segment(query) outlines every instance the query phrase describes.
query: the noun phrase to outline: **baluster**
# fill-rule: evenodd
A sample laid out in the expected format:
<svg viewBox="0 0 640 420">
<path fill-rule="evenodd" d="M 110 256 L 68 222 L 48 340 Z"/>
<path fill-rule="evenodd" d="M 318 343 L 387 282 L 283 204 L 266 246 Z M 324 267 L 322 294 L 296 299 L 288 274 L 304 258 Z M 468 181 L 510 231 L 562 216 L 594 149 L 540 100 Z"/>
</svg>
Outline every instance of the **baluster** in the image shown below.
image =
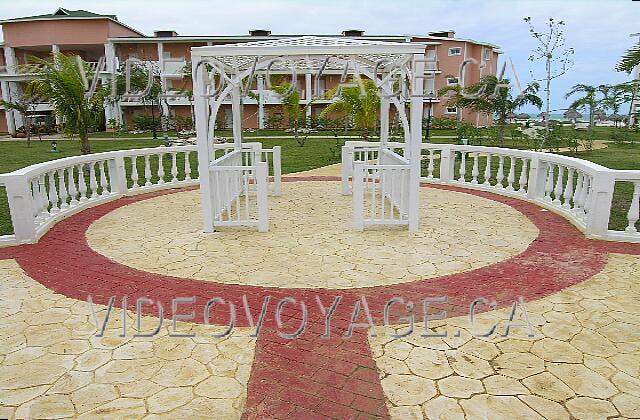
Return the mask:
<svg viewBox="0 0 640 420">
<path fill-rule="evenodd" d="M 47 173 L 49 188 L 48 199 L 51 206 L 50 214 L 55 214 L 59 212 L 58 201 L 58 195 L 56 187 L 55 178 L 55 171 Z"/>
<path fill-rule="evenodd" d="M 547 177 L 545 185 L 545 195 L 544 200 L 547 201 L 551 202 L 552 201 L 551 192 L 553 191 L 554 171 L 554 166 L 551 162 L 548 165 Z"/>
<path fill-rule="evenodd" d="M 484 174 L 484 181 L 482 185 L 486 187 L 490 187 L 491 185 L 490 181 L 491 175 L 491 154 L 487 154 L 486 164 Z"/>
<path fill-rule="evenodd" d="M 130 157 L 131 167 L 131 179 L 133 183 L 131 188 L 139 188 L 138 180 L 139 178 L 137 167 L 137 155 L 136 157 L 135 155 Z"/>
<path fill-rule="evenodd" d="M 106 174 L 105 161 L 101 161 L 97 163 L 100 171 L 100 186 L 102 191 L 101 192 L 100 196 L 102 197 L 106 196 L 110 193 Z"/>
<path fill-rule="evenodd" d="M 522 166 L 520 175 L 519 180 L 518 182 L 519 186 L 518 192 L 522 194 L 526 194 L 528 178 L 528 159 L 524 158 L 522 160 Z"/>
<path fill-rule="evenodd" d="M 560 205 L 561 203 L 561 198 L 563 191 L 563 178 L 565 166 L 557 165 L 558 169 L 558 173 L 555 186 L 554 193 L 554 198 L 552 202 L 553 204 Z"/>
<path fill-rule="evenodd" d="M 459 171 L 459 177 L 458 181 L 461 182 L 465 182 L 466 168 L 466 152 L 462 151 L 464 152 L 460 152 L 461 156 L 461 161 Z"/>
<path fill-rule="evenodd" d="M 591 176 L 588 176 L 586 190 L 586 196 L 584 208 L 585 214 L 585 221 L 587 216 L 590 212 L 593 204 L 593 180 Z"/>
<path fill-rule="evenodd" d="M 432 149 L 430 150 L 429 151 L 429 160 L 427 172 L 427 178 L 432 179 L 433 179 L 434 163 L 434 150 Z"/>
<path fill-rule="evenodd" d="M 60 202 L 60 209 L 63 210 L 68 208 L 69 206 L 67 202 L 68 195 L 67 190 L 65 183 L 65 170 L 66 169 L 62 168 L 58 170 L 58 186 Z"/>
<path fill-rule="evenodd" d="M 625 232 L 630 233 L 637 233 L 638 231 L 636 227 L 636 224 L 640 217 L 640 181 L 633 182 L 634 188 L 633 194 L 630 206 L 627 217 L 629 222 Z"/>
<path fill-rule="evenodd" d="M 74 166 L 72 166 L 67 169 L 68 179 L 68 192 L 71 200 L 70 201 L 70 206 L 74 206 L 78 204 L 77 195 L 77 189 L 74 177 Z"/>
<path fill-rule="evenodd" d="M 576 185 L 573 198 L 573 210 L 574 214 L 579 215 L 582 209 L 582 203 L 580 202 L 583 188 L 583 174 L 581 171 L 577 171 Z"/>
<path fill-rule="evenodd" d="M 95 170 L 95 162 L 91 162 L 90 164 L 89 162 L 90 174 L 90 184 L 91 194 L 90 198 L 93 199 L 98 197 L 97 189 L 98 189 Z"/>
<path fill-rule="evenodd" d="M 513 185 L 515 181 L 515 167 L 517 162 L 517 158 L 512 156 L 510 156 L 509 160 L 510 164 L 509 171 L 507 179 L 507 188 L 505 188 L 509 191 L 514 191 L 514 189 Z"/>
<path fill-rule="evenodd" d="M 36 224 L 41 223 L 41 198 L 40 194 L 38 181 L 37 177 L 31 180 L 31 190 L 33 198 L 34 206 L 34 215 Z"/>
<path fill-rule="evenodd" d="M 164 178 L 165 174 L 163 162 L 163 157 L 164 155 L 165 154 L 161 153 L 157 155 L 158 157 L 158 168 L 157 175 L 159 179 L 157 184 L 164 184 L 165 182 Z"/>
<path fill-rule="evenodd" d="M 40 204 L 39 211 L 42 220 L 46 219 L 49 215 L 49 205 L 48 196 L 45 183 L 45 175 L 43 174 L 38 177 L 38 192 Z"/>
<path fill-rule="evenodd" d="M 498 188 L 504 188 L 503 183 L 502 183 L 504 179 L 504 157 L 503 155 L 499 155 L 499 164 L 498 171 L 496 177 L 496 185 L 494 185 Z"/>
<path fill-rule="evenodd" d="M 562 207 L 569 210 L 571 209 L 571 200 L 573 196 L 574 190 L 573 182 L 573 178 L 574 168 L 567 168 L 567 178 L 565 187 L 563 195 L 564 201 Z"/>
<path fill-rule="evenodd" d="M 172 157 L 172 161 L 171 172 L 172 178 L 171 182 L 175 184 L 178 180 L 177 177 L 178 173 L 177 164 L 177 155 L 176 151 L 171 153 Z"/>
<path fill-rule="evenodd" d="M 81 203 L 87 201 L 87 188 L 84 171 L 85 164 L 80 164 L 77 166 L 78 176 L 78 189 L 80 194 L 80 198 L 79 200 Z"/>
<path fill-rule="evenodd" d="M 472 171 L 472 179 L 471 183 L 474 184 L 478 184 L 479 166 L 479 153 L 475 152 L 477 153 L 474 153 L 474 161 Z"/>
<path fill-rule="evenodd" d="M 579 218 L 584 219 L 586 215 L 587 210 L 586 206 L 587 204 L 587 199 L 589 188 L 589 176 L 586 174 L 581 174 L 582 176 L 580 191 L 577 202 L 578 206 L 577 214 Z"/>
<path fill-rule="evenodd" d="M 144 158 L 145 167 L 144 170 L 144 174 L 146 182 L 145 181 L 145 186 L 150 186 L 152 185 L 151 180 L 151 172 L 150 159 L 150 155 L 145 155 Z"/>
<path fill-rule="evenodd" d="M 185 151 L 185 165 L 184 163 L 185 179 L 186 181 L 190 181 L 192 179 L 191 176 L 190 156 L 191 152 L 187 151 L 186 153 Z"/>
</svg>

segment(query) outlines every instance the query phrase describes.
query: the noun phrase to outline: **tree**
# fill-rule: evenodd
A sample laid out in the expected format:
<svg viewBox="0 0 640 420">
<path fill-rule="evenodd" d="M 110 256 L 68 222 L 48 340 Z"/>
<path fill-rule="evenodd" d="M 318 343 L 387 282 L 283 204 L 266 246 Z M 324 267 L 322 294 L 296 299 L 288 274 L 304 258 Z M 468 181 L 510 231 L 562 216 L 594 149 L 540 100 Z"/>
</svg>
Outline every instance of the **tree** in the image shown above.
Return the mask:
<svg viewBox="0 0 640 420">
<path fill-rule="evenodd" d="M 592 132 L 594 123 L 594 114 L 600 102 L 597 97 L 598 87 L 584 84 L 575 84 L 565 96 L 566 99 L 579 93 L 583 93 L 583 96 L 575 100 L 570 106 L 570 108 L 577 109 L 587 109 L 589 113 L 589 132 Z"/>
<path fill-rule="evenodd" d="M 609 109 L 615 114 L 618 114 L 623 103 L 625 103 L 625 99 L 626 93 L 623 84 L 619 84 L 615 85 L 602 85 L 598 86 L 598 91 L 604 96 L 600 101 L 600 105 L 604 110 Z"/>
<path fill-rule="evenodd" d="M 27 147 L 31 147 L 31 121 L 30 112 L 34 111 L 36 106 L 39 101 L 39 97 L 33 93 L 32 88 L 28 87 L 21 93 L 13 96 L 11 101 L 0 100 L 0 105 L 4 106 L 8 110 L 12 110 L 20 113 L 25 124 L 24 126 L 26 139 L 27 143 Z"/>
<path fill-rule="evenodd" d="M 148 67 L 140 63 L 135 63 L 129 67 L 129 85 L 130 91 L 127 93 L 126 78 L 126 64 L 122 65 L 116 79 L 116 98 L 111 98 L 114 100 L 119 100 L 126 94 L 140 94 L 140 100 L 145 108 L 150 105 L 151 109 L 153 138 L 157 140 L 157 128 L 155 112 L 155 108 L 157 107 L 161 119 L 162 127 L 166 139 L 166 124 L 162 120 L 163 116 L 160 101 L 160 95 L 162 92 L 162 87 L 159 78 L 159 70 L 152 66 Z"/>
<path fill-rule="evenodd" d="M 627 50 L 616 67 L 616 70 L 620 72 L 625 72 L 629 75 L 633 70 L 633 69 L 640 65 L 640 43 Z"/>
<path fill-rule="evenodd" d="M 477 83 L 464 88 L 457 86 L 448 86 L 439 90 L 439 95 L 452 94 L 447 103 L 450 107 L 467 108 L 477 112 L 495 115 L 497 128 L 496 133 L 497 139 L 500 145 L 504 145 L 504 133 L 510 115 L 526 104 L 530 104 L 540 108 L 542 104 L 542 99 L 536 95 L 539 90 L 539 85 L 536 81 L 530 84 L 518 95 L 514 99 L 511 93 L 511 86 L 508 79 L 499 80 L 495 75 L 485 76 Z"/>
<path fill-rule="evenodd" d="M 364 79 L 361 84 L 364 89 L 364 96 L 360 86 L 338 87 L 329 90 L 326 95 L 329 98 L 336 97 L 336 99 L 321 112 L 321 116 L 326 116 L 332 113 L 339 113 L 350 117 L 355 128 L 361 130 L 363 139 L 367 142 L 370 130 L 375 130 L 378 120 L 378 112 L 380 108 L 380 98 L 378 94 L 378 89 L 373 81 L 369 79 Z"/>
<path fill-rule="evenodd" d="M 539 82 L 544 82 L 545 102 L 545 111 L 547 116 L 544 120 L 544 139 L 542 145 L 549 137 L 549 116 L 551 112 L 550 102 L 551 94 L 551 82 L 555 79 L 565 74 L 573 64 L 572 57 L 574 53 L 573 48 L 565 48 L 566 41 L 564 33 L 565 23 L 561 20 L 558 21 L 551 17 L 547 21 L 543 32 L 536 30 L 530 17 L 525 17 L 524 20 L 528 25 L 531 36 L 536 40 L 538 45 L 534 49 L 529 57 L 529 61 L 544 60 L 545 64 L 545 72 L 543 77 L 536 79 Z"/>
<path fill-rule="evenodd" d="M 309 101 L 306 105 L 302 106 L 300 102 L 300 91 L 296 88 L 291 89 L 291 85 L 287 81 L 271 87 L 275 92 L 282 95 L 281 104 L 283 110 L 287 118 L 290 127 L 293 131 L 296 141 L 300 146 L 304 146 L 307 137 L 300 137 L 299 134 L 300 123 L 305 117 L 307 109 L 312 105 L 313 101 Z"/>
<path fill-rule="evenodd" d="M 35 75 L 35 79 L 29 82 L 27 89 L 51 103 L 57 115 L 61 117 L 67 130 L 78 135 L 80 139 L 81 153 L 86 154 L 91 153 L 89 138 L 89 132 L 96 127 L 103 116 L 103 104 L 105 96 L 105 90 L 99 85 L 93 93 L 87 92 L 88 87 L 86 77 L 91 76 L 89 65 L 78 56 L 66 55 L 59 53 L 54 53 L 52 62 L 35 57 L 29 58 L 33 64 L 26 65 L 31 73 Z"/>
</svg>

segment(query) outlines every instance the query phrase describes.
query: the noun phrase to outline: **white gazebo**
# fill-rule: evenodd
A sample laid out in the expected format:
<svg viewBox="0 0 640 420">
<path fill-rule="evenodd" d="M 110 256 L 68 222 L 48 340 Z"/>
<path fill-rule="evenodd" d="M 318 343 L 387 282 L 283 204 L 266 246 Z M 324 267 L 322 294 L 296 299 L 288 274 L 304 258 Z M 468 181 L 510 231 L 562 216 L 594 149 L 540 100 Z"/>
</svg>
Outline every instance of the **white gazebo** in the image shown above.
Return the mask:
<svg viewBox="0 0 640 420">
<path fill-rule="evenodd" d="M 260 231 L 268 231 L 268 168 L 265 161 L 269 154 L 259 143 L 242 143 L 242 98 L 248 94 L 255 79 L 259 93 L 270 89 L 270 74 L 287 74 L 295 82 L 297 75 L 310 75 L 316 80 L 314 94 L 318 95 L 319 79 L 323 72 L 339 71 L 345 84 L 350 81 L 357 86 L 363 77 L 374 80 L 380 92 L 381 139 L 379 143 L 349 145 L 343 151 L 343 193 L 349 193 L 348 180 L 351 176 L 354 203 L 353 216 L 355 229 L 360 229 L 369 224 L 404 224 L 413 232 L 418 227 L 422 122 L 424 94 L 423 88 L 425 76 L 425 44 L 382 42 L 347 38 L 304 36 L 263 41 L 191 48 L 201 194 L 205 232 L 212 232 L 216 226 L 233 225 L 256 225 Z M 223 156 L 218 156 L 214 136 L 216 115 L 223 102 L 230 98 L 232 110 L 233 148 L 225 148 Z M 390 103 L 397 108 L 404 131 L 404 143 L 388 143 Z"/>
</svg>

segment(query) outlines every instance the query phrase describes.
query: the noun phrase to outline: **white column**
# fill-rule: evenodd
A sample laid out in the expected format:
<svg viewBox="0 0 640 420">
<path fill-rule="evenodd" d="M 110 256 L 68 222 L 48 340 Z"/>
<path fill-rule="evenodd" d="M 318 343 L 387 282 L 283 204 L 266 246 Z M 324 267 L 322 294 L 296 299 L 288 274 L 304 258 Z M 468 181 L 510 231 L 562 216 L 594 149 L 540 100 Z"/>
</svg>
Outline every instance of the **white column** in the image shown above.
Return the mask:
<svg viewBox="0 0 640 420">
<path fill-rule="evenodd" d="M 5 117 L 8 129 L 8 131 L 11 135 L 15 134 L 16 130 L 15 121 L 14 122 L 13 111 L 5 109 Z M 1 81 L 2 99 L 5 101 L 11 101 L 10 94 L 10 90 L 9 83 L 5 81 Z"/>
<path fill-rule="evenodd" d="M 10 47 L 5 47 L 4 49 L 6 68 L 9 75 L 15 74 L 15 69 L 18 63 L 15 54 L 14 48 Z M 9 117 L 6 118 L 12 120 L 13 132 L 9 131 L 14 135 L 16 129 L 22 127 L 24 124 L 23 119 L 19 112 L 12 110 L 5 110 L 5 114 Z M 9 101 L 14 100 L 13 96 L 17 95 L 20 92 L 18 84 L 14 82 L 9 82 L 7 90 L 3 87 L 3 97 L 5 90 Z"/>
<path fill-rule="evenodd" d="M 422 127 L 424 79 L 424 53 L 413 54 L 413 78 L 411 87 L 410 132 L 410 141 L 408 147 L 411 167 L 409 199 L 409 231 L 416 231 L 419 226 L 419 203 L 420 183 Z"/>
<path fill-rule="evenodd" d="M 305 102 L 307 103 L 311 102 L 312 98 L 312 74 L 310 73 L 306 73 L 305 76 Z M 312 106 L 308 106 L 306 109 L 306 116 L 307 118 L 311 117 Z"/>
<path fill-rule="evenodd" d="M 60 53 L 60 49 L 58 45 L 56 44 L 52 44 L 51 48 L 52 54 L 56 55 Z"/>
<path fill-rule="evenodd" d="M 213 210 L 211 196 L 211 187 L 209 166 L 212 159 L 213 146 L 212 141 L 208 135 L 208 100 L 204 97 L 205 87 L 205 70 L 204 66 L 196 67 L 201 57 L 194 55 L 192 57 L 192 66 L 194 101 L 195 123 L 197 134 L 198 158 L 199 177 L 203 216 L 203 228 L 204 232 L 213 232 Z"/>
<path fill-rule="evenodd" d="M 257 75 L 257 86 L 259 98 L 258 103 L 258 129 L 265 129 L 265 118 L 264 97 L 265 93 L 264 88 L 264 75 Z"/>
<path fill-rule="evenodd" d="M 105 69 L 107 74 L 106 79 L 110 87 L 115 83 L 118 68 L 118 64 L 115 49 L 115 45 L 112 43 L 104 43 Z M 123 119 L 121 113 L 119 102 L 116 103 L 108 101 L 104 101 L 104 107 L 105 117 L 107 122 L 111 119 L 115 120 L 117 124 L 122 124 Z"/>
<path fill-rule="evenodd" d="M 240 87 L 236 85 L 232 89 L 231 95 L 232 109 L 232 116 L 233 120 L 232 123 L 234 142 L 234 148 L 237 150 L 241 149 L 242 145 L 242 111 L 240 101 L 241 94 L 240 93 Z"/>
</svg>

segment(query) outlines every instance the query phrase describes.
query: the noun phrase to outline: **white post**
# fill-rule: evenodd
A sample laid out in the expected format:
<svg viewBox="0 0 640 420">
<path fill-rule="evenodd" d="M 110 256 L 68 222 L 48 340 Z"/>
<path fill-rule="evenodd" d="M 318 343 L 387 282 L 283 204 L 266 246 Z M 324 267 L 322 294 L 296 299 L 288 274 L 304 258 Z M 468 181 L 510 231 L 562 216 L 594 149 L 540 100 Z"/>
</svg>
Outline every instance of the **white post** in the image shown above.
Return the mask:
<svg viewBox="0 0 640 420">
<path fill-rule="evenodd" d="M 341 183 L 342 195 L 349 195 L 350 191 L 349 182 L 349 177 L 351 174 L 351 170 L 353 166 L 353 148 L 347 145 L 343 145 L 341 151 Z"/>
<path fill-rule="evenodd" d="M 364 162 L 359 161 L 354 163 L 353 168 L 353 198 L 352 196 L 353 204 L 353 221 L 354 229 L 360 231 L 364 230 Z"/>
<path fill-rule="evenodd" d="M 8 132 L 12 135 L 16 133 L 16 129 L 15 122 L 13 116 L 13 111 L 5 110 L 5 117 L 7 125 Z M 0 86 L 2 91 L 2 99 L 7 102 L 11 101 L 9 89 L 9 85 L 6 81 L 2 81 Z"/>
<path fill-rule="evenodd" d="M 31 190 L 31 182 L 23 175 L 4 175 L 2 178 L 5 186 L 15 238 L 19 243 L 35 242 L 36 238 L 36 231 L 35 220 L 36 214 L 33 197 Z"/>
<path fill-rule="evenodd" d="M 234 150 L 240 150 L 242 146 L 242 113 L 240 101 L 241 94 L 239 85 L 237 85 L 232 88 L 231 94 L 232 110 L 232 125 L 234 141 Z"/>
<path fill-rule="evenodd" d="M 593 177 L 593 182 L 590 188 L 592 196 L 591 203 L 587 213 L 586 230 L 587 237 L 598 237 L 606 235 L 608 228 L 612 201 L 615 184 L 615 171 L 610 170 L 596 172 Z"/>
<path fill-rule="evenodd" d="M 548 167 L 548 166 L 545 162 L 541 161 L 539 157 L 534 155 L 531 159 L 529 167 L 529 173 L 527 191 L 527 198 L 533 200 L 539 199 L 544 197 L 544 191 Z"/>
<path fill-rule="evenodd" d="M 383 95 L 380 99 L 380 137 L 381 147 L 386 147 L 388 142 L 389 134 L 389 121 L 390 103 L 390 99 Z"/>
<path fill-rule="evenodd" d="M 267 183 L 268 169 L 266 162 L 260 162 L 255 164 L 256 170 L 257 198 L 258 222 L 258 232 L 268 232 L 269 228 L 268 207 L 268 187 Z"/>
<path fill-rule="evenodd" d="M 280 195 L 282 190 L 282 181 L 281 158 L 281 146 L 273 146 L 273 158 L 274 184 L 274 195 Z"/>
<path fill-rule="evenodd" d="M 7 74 L 11 75 L 15 74 L 16 70 L 17 62 L 14 48 L 5 46 L 4 51 Z M 22 117 L 16 110 L 6 110 L 7 120 L 12 120 L 9 128 L 10 134 L 15 134 L 16 130 L 24 125 Z M 12 93 L 16 93 L 20 91 L 17 82 L 9 82 L 6 86 L 2 85 L 3 91 L 3 99 L 12 101 Z M 8 96 L 7 99 L 5 99 L 5 91 Z M 13 131 L 11 131 L 11 126 L 13 127 Z"/>
<path fill-rule="evenodd" d="M 453 152 L 450 145 L 442 146 L 440 161 L 440 181 L 445 182 L 449 182 L 454 180 L 455 152 Z"/>
<path fill-rule="evenodd" d="M 197 66 L 201 58 L 196 55 L 192 55 L 192 67 L 196 132 L 197 130 L 198 162 L 199 178 L 203 217 L 203 231 L 208 233 L 214 231 L 211 177 L 209 166 L 212 160 L 213 150 L 213 144 L 208 135 L 208 126 L 209 120 L 208 111 L 208 100 L 205 96 L 205 83 L 206 79 L 205 74 L 205 66 Z"/>
<path fill-rule="evenodd" d="M 123 152 L 119 152 L 114 159 L 108 160 L 109 176 L 109 184 L 111 187 L 111 192 L 116 193 L 121 195 L 125 195 L 128 190 L 125 167 L 124 154 Z"/>
<path fill-rule="evenodd" d="M 257 78 L 258 100 L 258 129 L 265 129 L 265 119 L 264 98 L 265 93 L 264 86 L 264 75 L 258 75 Z"/>
<path fill-rule="evenodd" d="M 414 68 L 411 87 L 410 132 L 409 152 L 410 160 L 410 179 L 409 183 L 410 189 L 409 194 L 408 223 L 409 231 L 414 232 L 418 230 L 419 224 L 419 204 L 420 182 L 421 156 L 422 126 L 423 105 L 424 65 L 424 53 L 413 54 L 413 64 Z"/>
<path fill-rule="evenodd" d="M 312 98 L 312 74 L 310 73 L 306 73 L 305 76 L 305 94 L 304 99 L 306 103 L 307 103 L 311 102 Z M 312 106 L 308 106 L 306 109 L 306 117 L 309 118 L 311 117 Z"/>
</svg>

